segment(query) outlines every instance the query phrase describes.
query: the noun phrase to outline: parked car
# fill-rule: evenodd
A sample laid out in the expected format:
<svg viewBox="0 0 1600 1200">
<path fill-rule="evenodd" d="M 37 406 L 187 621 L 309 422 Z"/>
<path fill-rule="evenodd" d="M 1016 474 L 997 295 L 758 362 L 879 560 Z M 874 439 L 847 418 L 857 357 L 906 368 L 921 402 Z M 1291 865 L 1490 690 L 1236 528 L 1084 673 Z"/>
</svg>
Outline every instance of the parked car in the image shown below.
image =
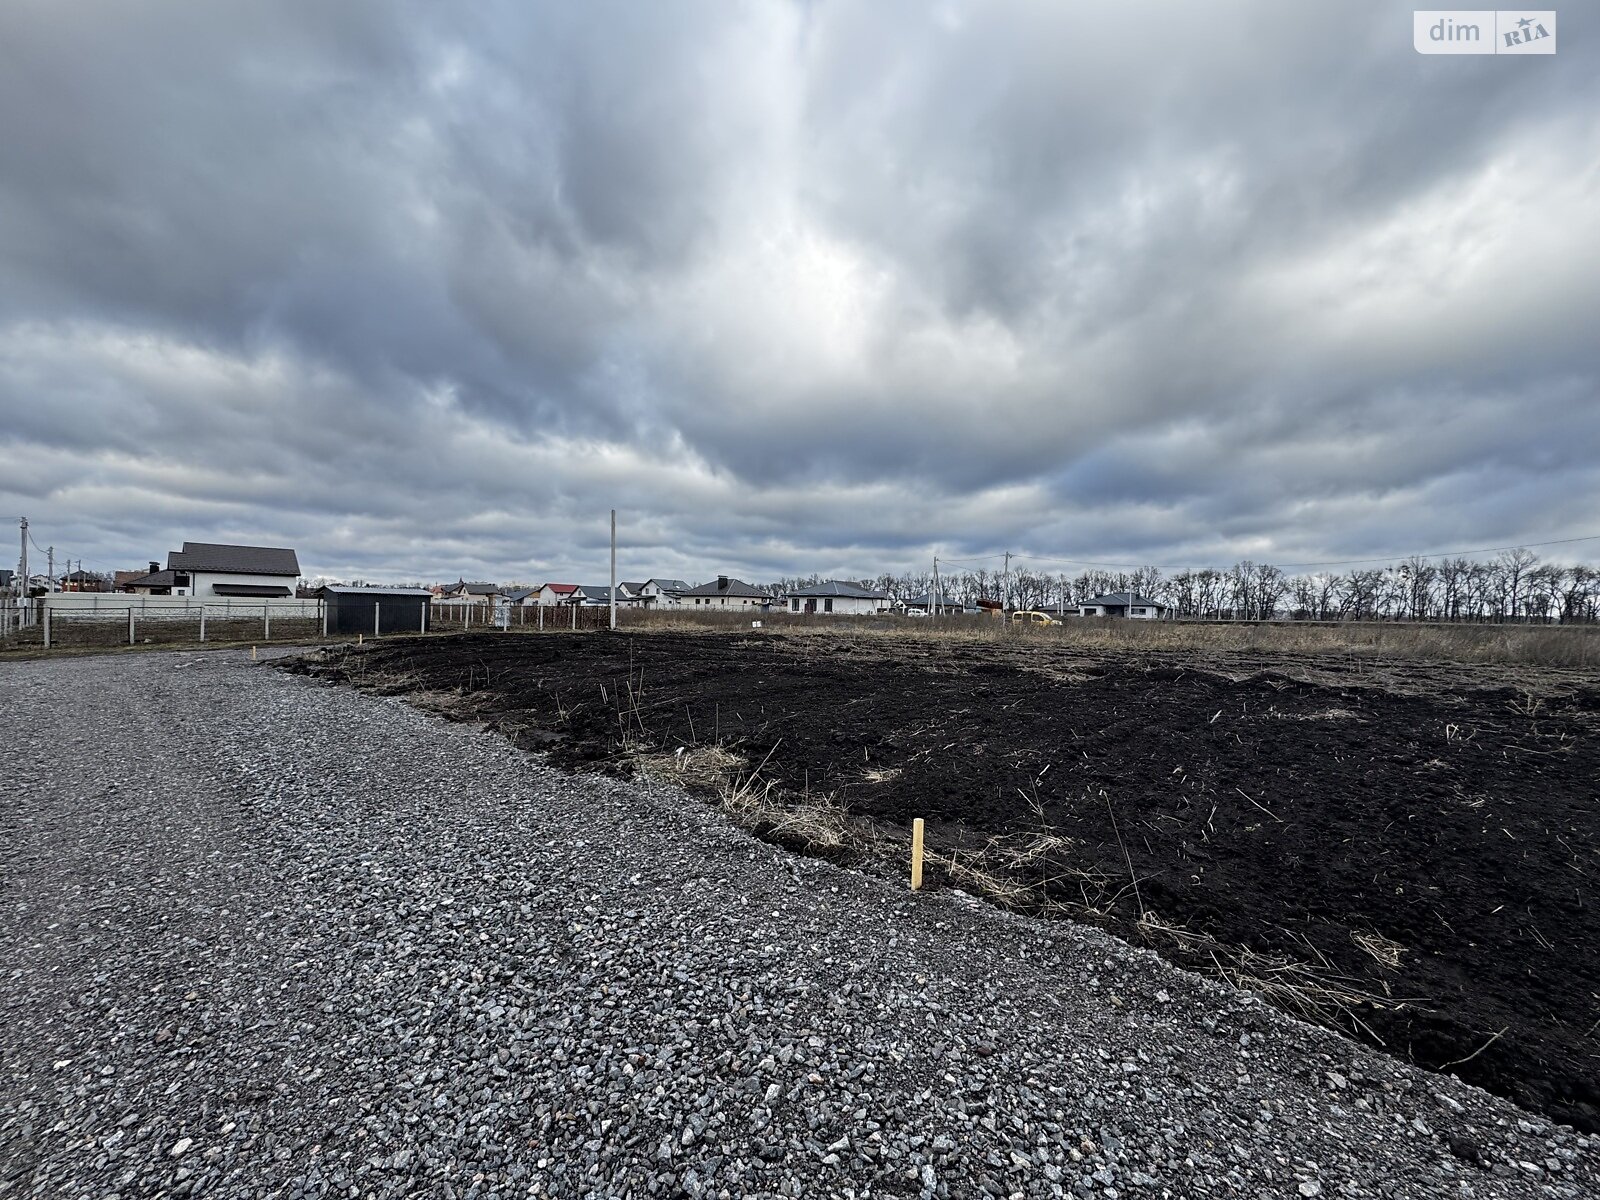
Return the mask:
<svg viewBox="0 0 1600 1200">
<path fill-rule="evenodd" d="M 1009 618 L 1012 623 L 1016 623 L 1036 625 L 1057 625 L 1061 622 L 1047 613 L 1035 610 L 1022 610 L 1011 613 Z"/>
</svg>

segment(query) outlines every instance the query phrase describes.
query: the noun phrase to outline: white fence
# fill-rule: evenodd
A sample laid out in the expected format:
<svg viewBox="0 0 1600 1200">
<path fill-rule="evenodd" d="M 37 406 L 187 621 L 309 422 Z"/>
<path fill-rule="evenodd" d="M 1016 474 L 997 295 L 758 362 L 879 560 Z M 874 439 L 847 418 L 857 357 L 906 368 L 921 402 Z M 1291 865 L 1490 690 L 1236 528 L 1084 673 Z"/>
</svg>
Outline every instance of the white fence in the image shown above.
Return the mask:
<svg viewBox="0 0 1600 1200">
<path fill-rule="evenodd" d="M 147 596 L 118 593 L 56 593 L 40 597 L 35 601 L 56 616 L 77 618 L 101 616 L 125 619 L 131 608 L 141 620 L 170 619 L 197 620 L 202 610 L 211 619 L 260 619 L 265 616 L 276 619 L 321 618 L 322 601 L 318 599 L 276 598 L 266 600 L 236 597 L 204 597 Z"/>
<path fill-rule="evenodd" d="M 274 636 L 300 638 L 326 634 L 326 617 L 321 600 L 224 598 L 150 597 L 112 594 L 66 593 L 39 597 L 23 607 L 9 607 L 0 613 L 0 635 L 25 643 L 31 641 L 45 648 L 148 643 L 176 644 L 214 640 L 272 640 Z"/>
</svg>

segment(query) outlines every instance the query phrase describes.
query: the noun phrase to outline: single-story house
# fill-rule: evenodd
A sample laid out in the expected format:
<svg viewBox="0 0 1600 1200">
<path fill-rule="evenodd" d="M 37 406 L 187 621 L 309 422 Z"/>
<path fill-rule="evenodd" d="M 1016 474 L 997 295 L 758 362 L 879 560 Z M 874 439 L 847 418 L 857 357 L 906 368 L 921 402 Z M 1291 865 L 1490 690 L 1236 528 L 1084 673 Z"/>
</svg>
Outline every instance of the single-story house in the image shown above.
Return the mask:
<svg viewBox="0 0 1600 1200">
<path fill-rule="evenodd" d="M 151 561 L 147 572 L 132 572 L 130 578 L 119 580 L 118 590 L 139 595 L 171 595 L 178 582 L 178 572 L 161 568 L 159 562 Z M 188 587 L 188 577 L 184 575 L 184 586 Z"/>
<path fill-rule="evenodd" d="M 611 600 L 611 585 L 578 585 L 565 602 L 584 607 L 609 607 Z M 625 585 L 619 582 L 616 589 L 616 602 L 619 607 L 635 606 L 639 603 L 638 598 L 626 590 Z"/>
<path fill-rule="evenodd" d="M 652 578 L 640 584 L 635 588 L 630 584 L 643 607 L 648 608 L 673 608 L 682 607 L 681 599 L 683 594 L 691 590 L 691 586 L 684 580 Z"/>
<path fill-rule="evenodd" d="M 169 553 L 165 570 L 152 561 L 148 574 L 125 582 L 122 589 L 134 594 L 269 599 L 294 597 L 300 573 L 294 549 L 185 542 L 182 550 Z"/>
<path fill-rule="evenodd" d="M 893 601 L 887 594 L 849 581 L 828 580 L 821 583 L 788 591 L 782 598 L 784 608 L 791 613 L 829 613 L 839 615 L 874 615 L 893 610 Z"/>
<path fill-rule="evenodd" d="M 516 588 L 505 592 L 504 599 L 506 605 L 514 607 L 533 607 L 537 605 L 537 588 Z"/>
<path fill-rule="evenodd" d="M 1078 606 L 1078 616 L 1100 616 L 1125 617 L 1135 619 L 1159 619 L 1164 613 L 1167 606 L 1160 602 L 1128 592 L 1117 592 L 1091 598 Z"/>
<path fill-rule="evenodd" d="M 976 615 L 979 611 L 976 605 L 969 605 L 948 594 L 940 593 L 936 608 L 936 615 Z M 933 595 L 927 593 L 904 600 L 902 606 L 908 615 L 926 615 L 935 607 Z"/>
<path fill-rule="evenodd" d="M 498 606 L 501 594 L 500 586 L 488 582 L 459 580 L 457 584 L 447 586 L 438 596 L 435 602 L 443 605 L 458 606 L 485 606 L 491 608 Z"/>
<path fill-rule="evenodd" d="M 535 590 L 535 603 L 540 606 L 554 606 L 568 603 L 571 599 L 573 593 L 577 591 L 578 585 L 563 583 L 545 583 Z"/>
<path fill-rule="evenodd" d="M 746 611 L 762 609 L 771 599 L 768 593 L 737 579 L 722 575 L 712 582 L 681 592 L 679 607 L 692 610 L 707 611 Z"/>
</svg>

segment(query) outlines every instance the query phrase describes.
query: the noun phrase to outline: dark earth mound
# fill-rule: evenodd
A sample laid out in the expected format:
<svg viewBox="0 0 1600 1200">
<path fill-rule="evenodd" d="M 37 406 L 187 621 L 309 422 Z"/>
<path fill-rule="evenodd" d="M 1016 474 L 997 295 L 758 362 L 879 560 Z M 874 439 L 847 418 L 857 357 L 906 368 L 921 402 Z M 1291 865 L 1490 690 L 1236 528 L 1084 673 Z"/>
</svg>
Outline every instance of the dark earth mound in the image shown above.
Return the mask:
<svg viewBox="0 0 1600 1200">
<path fill-rule="evenodd" d="M 874 637 L 630 633 L 623 635 L 476 636 L 388 641 L 309 669 L 389 693 L 451 693 L 454 716 L 486 722 L 566 765 L 626 769 L 628 751 L 722 742 L 791 796 L 834 795 L 856 816 L 899 828 L 925 816 L 931 848 L 979 850 L 989 835 L 1005 834 L 1018 846 L 1046 831 L 1058 839 L 1007 869 L 1041 895 L 1193 967 L 1253 979 L 1278 1002 L 1591 1132 L 1600 1127 L 1600 931 L 1590 882 L 1600 866 L 1600 756 L 1593 680 L 1543 695 L 1514 686 L 1471 687 L 1471 669 L 1336 665 L 1349 683 L 1307 682 L 1316 664 L 1260 670 L 1260 661 L 1176 655 L 1088 653 L 1029 640 L 1015 644 Z"/>
</svg>

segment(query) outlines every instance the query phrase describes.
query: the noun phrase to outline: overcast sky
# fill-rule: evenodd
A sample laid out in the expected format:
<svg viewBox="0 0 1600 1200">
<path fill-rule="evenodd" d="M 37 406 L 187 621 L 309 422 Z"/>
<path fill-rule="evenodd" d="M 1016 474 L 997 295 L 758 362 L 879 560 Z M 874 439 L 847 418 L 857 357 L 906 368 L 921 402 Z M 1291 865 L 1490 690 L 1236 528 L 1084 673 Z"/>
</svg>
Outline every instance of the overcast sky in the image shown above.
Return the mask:
<svg viewBox="0 0 1600 1200">
<path fill-rule="evenodd" d="M 191 539 L 295 546 L 306 574 L 385 579 L 605 580 L 607 509 L 620 510 L 623 576 L 871 575 L 1002 550 L 1086 560 L 1200 565 L 1395 555 L 1600 534 L 1600 32 L 1587 5 L 1563 8 L 1555 57 L 1417 56 L 1408 6 L 1388 2 L 848 3 L 230 3 L 10 0 L 0 6 L 0 509 L 91 569 L 134 567 Z"/>
</svg>

